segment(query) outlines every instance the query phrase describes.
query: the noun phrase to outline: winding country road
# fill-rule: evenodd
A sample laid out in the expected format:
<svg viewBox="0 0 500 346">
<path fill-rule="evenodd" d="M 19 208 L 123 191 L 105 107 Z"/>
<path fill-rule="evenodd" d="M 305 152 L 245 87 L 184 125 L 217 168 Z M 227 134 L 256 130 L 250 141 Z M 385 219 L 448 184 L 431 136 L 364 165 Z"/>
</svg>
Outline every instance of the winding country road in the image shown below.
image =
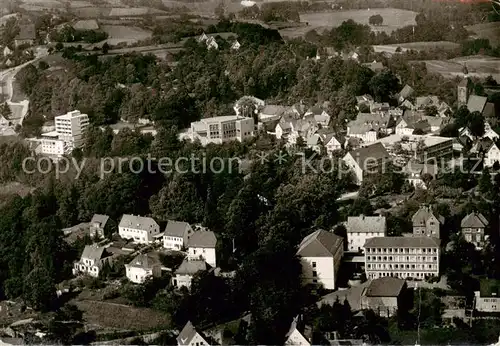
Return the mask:
<svg viewBox="0 0 500 346">
<path fill-rule="evenodd" d="M 13 115 L 18 115 L 16 109 L 22 106 L 21 114 L 17 117 L 15 117 L 16 120 L 19 119 L 19 124 L 21 125 L 28 111 L 29 104 L 29 100 L 25 100 L 18 102 L 12 102 L 13 92 L 13 83 L 15 79 L 15 75 L 23 68 L 28 65 L 34 63 L 39 60 L 48 55 L 47 49 L 43 48 L 41 49 L 36 49 L 36 57 L 32 60 L 25 63 L 12 68 L 6 70 L 0 71 L 0 82 L 3 86 L 2 90 L 3 94 L 7 96 L 6 100 L 5 100 L 10 107 Z"/>
</svg>

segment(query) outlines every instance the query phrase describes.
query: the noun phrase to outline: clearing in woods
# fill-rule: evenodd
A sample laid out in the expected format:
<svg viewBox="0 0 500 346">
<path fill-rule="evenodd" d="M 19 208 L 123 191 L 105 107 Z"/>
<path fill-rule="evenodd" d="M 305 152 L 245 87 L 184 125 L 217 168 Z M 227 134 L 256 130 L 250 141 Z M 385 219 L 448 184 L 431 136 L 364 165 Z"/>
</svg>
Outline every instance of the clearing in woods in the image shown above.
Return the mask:
<svg viewBox="0 0 500 346">
<path fill-rule="evenodd" d="M 140 28 L 131 26 L 115 25 L 102 25 L 101 28 L 104 32 L 108 33 L 109 36 L 106 42 L 111 45 L 116 45 L 123 42 L 128 43 L 132 43 L 149 38 L 153 35 L 151 32 Z"/>
<path fill-rule="evenodd" d="M 496 46 L 500 44 L 500 22 L 493 22 L 489 23 L 483 23 L 465 27 L 468 31 L 473 33 L 478 38 L 482 38 L 489 39 L 491 45 Z"/>
<path fill-rule="evenodd" d="M 378 8 L 376 9 L 371 9 L 351 10 L 301 14 L 300 17 L 301 22 L 309 23 L 307 27 L 298 29 L 301 34 L 313 29 L 320 30 L 327 28 L 337 27 L 345 21 L 351 19 L 358 23 L 368 25 L 370 16 L 380 14 L 383 18 L 383 24 L 379 26 L 371 26 L 373 31 L 383 31 L 389 33 L 399 28 L 410 25 L 415 25 L 416 12 L 405 10 L 390 8 Z M 300 36 L 293 34 L 294 29 L 284 29 L 285 36 Z"/>
</svg>

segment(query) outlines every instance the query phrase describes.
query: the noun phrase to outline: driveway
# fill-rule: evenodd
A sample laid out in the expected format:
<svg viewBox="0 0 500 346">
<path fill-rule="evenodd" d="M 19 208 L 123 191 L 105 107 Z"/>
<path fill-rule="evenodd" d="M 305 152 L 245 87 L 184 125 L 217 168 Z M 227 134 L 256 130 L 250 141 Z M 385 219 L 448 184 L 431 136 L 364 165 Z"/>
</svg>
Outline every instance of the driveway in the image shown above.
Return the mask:
<svg viewBox="0 0 500 346">
<path fill-rule="evenodd" d="M 447 279 L 446 276 L 441 276 L 440 281 L 436 283 L 429 283 L 425 281 L 407 281 L 408 288 L 409 287 L 415 288 L 416 287 L 430 289 L 434 289 L 439 288 L 445 290 L 449 290 L 450 288 L 447 283 Z"/>
</svg>

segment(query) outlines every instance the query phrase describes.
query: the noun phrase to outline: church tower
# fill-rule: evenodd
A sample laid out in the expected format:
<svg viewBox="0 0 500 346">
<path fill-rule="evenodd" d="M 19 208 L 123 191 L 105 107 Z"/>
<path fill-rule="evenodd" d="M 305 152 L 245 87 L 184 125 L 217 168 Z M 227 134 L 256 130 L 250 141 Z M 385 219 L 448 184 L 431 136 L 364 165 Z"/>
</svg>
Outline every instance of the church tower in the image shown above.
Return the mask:
<svg viewBox="0 0 500 346">
<path fill-rule="evenodd" d="M 463 71 L 464 79 L 459 83 L 457 91 L 458 103 L 458 107 L 462 106 L 467 105 L 468 100 L 472 86 L 472 83 L 469 78 L 468 74 L 468 70 L 466 65 L 464 65 Z"/>
</svg>

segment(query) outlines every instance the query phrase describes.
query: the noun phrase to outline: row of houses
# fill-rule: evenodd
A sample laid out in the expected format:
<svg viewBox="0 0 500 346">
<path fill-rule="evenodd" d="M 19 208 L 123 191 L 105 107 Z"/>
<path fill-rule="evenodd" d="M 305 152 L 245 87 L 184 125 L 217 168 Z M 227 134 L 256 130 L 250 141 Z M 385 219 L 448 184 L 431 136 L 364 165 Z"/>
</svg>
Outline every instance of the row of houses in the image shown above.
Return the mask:
<svg viewBox="0 0 500 346">
<path fill-rule="evenodd" d="M 160 227 L 153 218 L 124 214 L 118 226 L 118 233 L 121 238 L 131 240 L 135 243 L 147 245 L 162 244 L 165 251 L 179 251 L 186 254 L 185 259 L 174 273 L 172 283 L 177 287 L 185 286 L 189 288 L 194 274 L 201 270 L 213 270 L 217 267 L 216 250 L 217 238 L 214 233 L 199 226 L 192 226 L 186 222 L 168 221 L 164 231 L 160 233 Z M 74 275 L 86 274 L 98 278 L 106 264 L 111 265 L 122 252 L 113 251 L 109 244 L 105 245 L 92 244 L 86 246 L 79 261 L 75 262 L 73 270 Z M 125 265 L 127 279 L 135 283 L 142 283 L 149 277 L 159 277 L 163 268 L 157 256 L 150 253 L 139 253 L 131 262 Z M 106 232 L 106 228 L 109 222 L 109 216 L 96 214 L 92 219 L 89 232 L 92 237 L 102 238 Z"/>
</svg>

